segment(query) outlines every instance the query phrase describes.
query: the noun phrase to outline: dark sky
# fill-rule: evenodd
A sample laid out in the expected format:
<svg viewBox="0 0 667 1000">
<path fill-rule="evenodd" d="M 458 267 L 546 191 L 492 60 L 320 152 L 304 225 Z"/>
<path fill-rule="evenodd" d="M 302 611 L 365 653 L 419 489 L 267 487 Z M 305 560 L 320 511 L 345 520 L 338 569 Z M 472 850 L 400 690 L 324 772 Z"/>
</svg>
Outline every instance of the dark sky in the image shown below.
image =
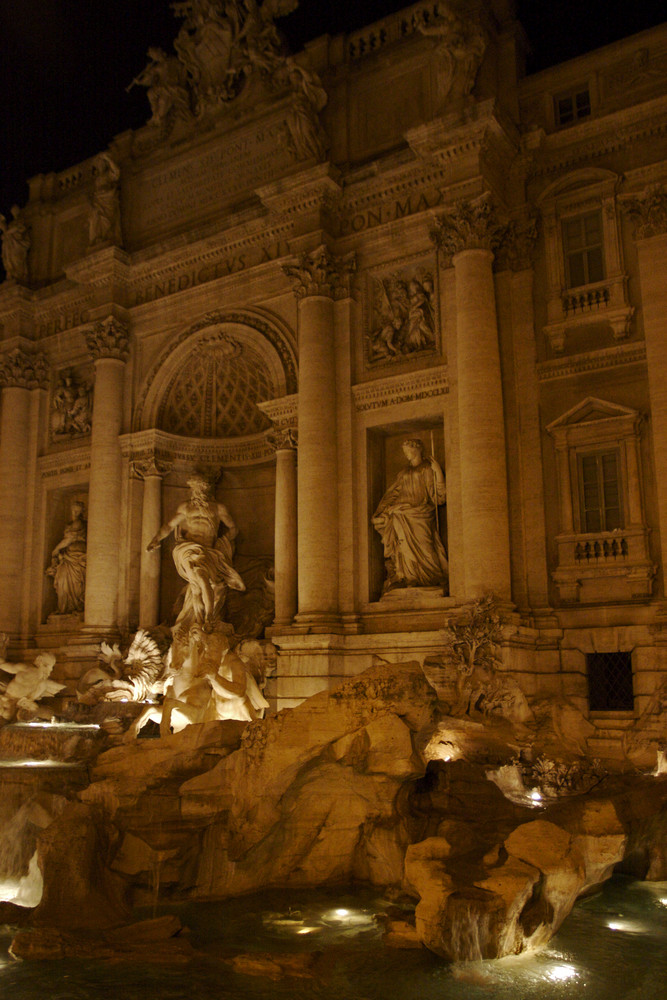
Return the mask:
<svg viewBox="0 0 667 1000">
<path fill-rule="evenodd" d="M 0 36 L 3 46 L 0 63 L 0 210 L 6 214 L 13 201 L 23 205 L 27 199 L 27 180 L 31 175 L 64 169 L 104 148 L 116 133 L 142 125 L 150 115 L 144 87 L 136 87 L 126 94 L 127 83 L 145 66 L 147 46 L 159 45 L 169 52 L 181 22 L 172 15 L 168 0 L 0 0 Z M 637 0 L 627 3 L 616 0 L 518 0 L 520 17 L 533 46 L 531 69 L 539 69 L 667 20 L 664 0 Z M 301 0 L 298 10 L 278 22 L 294 52 L 319 34 L 351 31 L 410 4 L 403 0 Z"/>
</svg>

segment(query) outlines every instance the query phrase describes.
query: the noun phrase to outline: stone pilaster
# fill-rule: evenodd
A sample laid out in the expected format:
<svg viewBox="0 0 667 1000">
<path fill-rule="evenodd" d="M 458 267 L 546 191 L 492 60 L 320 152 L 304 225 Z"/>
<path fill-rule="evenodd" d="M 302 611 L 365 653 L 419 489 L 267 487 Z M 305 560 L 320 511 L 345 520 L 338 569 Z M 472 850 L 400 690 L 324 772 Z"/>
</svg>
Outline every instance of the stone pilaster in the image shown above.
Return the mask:
<svg viewBox="0 0 667 1000">
<path fill-rule="evenodd" d="M 25 566 L 24 554 L 28 524 L 28 479 L 33 465 L 31 453 L 31 391 L 46 388 L 48 376 L 46 362 L 42 355 L 32 355 L 16 348 L 0 360 L 0 385 L 2 389 L 2 407 L 0 421 L 0 550 L 2 561 L 0 576 L 0 630 L 16 636 L 20 631 L 24 574 L 30 568 Z"/>
<path fill-rule="evenodd" d="M 276 452 L 275 527 L 275 625 L 290 625 L 297 611 L 298 599 L 297 549 L 298 543 L 297 518 L 297 452 L 296 435 L 291 427 L 283 427 L 275 430 L 270 437 Z"/>
<path fill-rule="evenodd" d="M 113 316 L 99 322 L 86 335 L 86 343 L 95 366 L 95 385 L 92 426 L 89 496 L 85 624 L 94 627 L 113 627 L 116 623 L 117 615 L 122 477 L 121 453 L 119 439 L 121 428 L 124 366 L 129 354 L 129 338 L 127 328 Z"/>
<path fill-rule="evenodd" d="M 132 463 L 133 472 L 143 481 L 143 494 L 141 528 L 140 578 L 139 605 L 139 627 L 150 627 L 160 624 L 160 576 L 161 550 L 146 551 L 148 544 L 157 533 L 162 523 L 162 479 L 172 466 L 157 461 L 152 457 L 143 461 L 136 461 Z"/>
<path fill-rule="evenodd" d="M 323 246 L 309 254 L 304 254 L 283 269 L 293 281 L 298 304 L 299 366 L 298 431 L 299 435 L 298 498 L 298 622 L 325 627 L 336 622 L 339 606 L 338 580 L 339 568 L 337 498 L 337 480 L 338 476 L 334 300 L 349 297 L 351 275 L 356 267 L 353 256 L 338 258 Z"/>
<path fill-rule="evenodd" d="M 497 222 L 490 197 L 484 196 L 474 201 L 462 204 L 438 218 L 432 236 L 446 262 L 454 265 L 456 280 L 457 332 L 457 363 L 464 574 L 466 597 L 473 598 L 491 591 L 504 600 L 511 600 L 508 498 L 504 414 L 493 268 L 494 253 L 506 228 Z"/>
<path fill-rule="evenodd" d="M 533 297 L 533 257 L 537 234 L 534 220 L 514 220 L 507 225 L 501 246 L 496 250 L 496 292 L 505 398 L 505 417 L 507 429 L 508 490 L 509 494 L 512 579 L 513 599 L 521 609 L 542 610 L 548 607 L 548 580 L 540 420 L 539 415 L 539 387 L 536 370 L 536 351 Z"/>
<path fill-rule="evenodd" d="M 623 206 L 633 222 L 639 266 L 646 349 L 652 432 L 663 576 L 667 573 L 667 382 L 664 377 L 667 364 L 667 187 L 655 184 L 649 186 L 638 196 L 626 199 Z"/>
</svg>

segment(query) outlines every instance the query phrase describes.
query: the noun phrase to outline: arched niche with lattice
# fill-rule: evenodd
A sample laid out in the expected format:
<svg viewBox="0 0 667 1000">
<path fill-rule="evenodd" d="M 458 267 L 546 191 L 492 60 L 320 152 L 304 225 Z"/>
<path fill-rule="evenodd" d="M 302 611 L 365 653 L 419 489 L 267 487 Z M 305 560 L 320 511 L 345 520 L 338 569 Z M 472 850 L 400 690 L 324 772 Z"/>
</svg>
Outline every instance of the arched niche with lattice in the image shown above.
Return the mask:
<svg viewBox="0 0 667 1000">
<path fill-rule="evenodd" d="M 250 312 L 246 314 L 210 314 L 200 323 L 186 331 L 163 352 L 145 382 L 143 396 L 135 412 L 134 429 L 154 427 L 171 434 L 185 437 L 226 439 L 252 436 L 267 430 L 271 424 L 256 404 L 294 392 L 296 388 L 296 369 L 289 339 L 273 324 Z"/>
</svg>

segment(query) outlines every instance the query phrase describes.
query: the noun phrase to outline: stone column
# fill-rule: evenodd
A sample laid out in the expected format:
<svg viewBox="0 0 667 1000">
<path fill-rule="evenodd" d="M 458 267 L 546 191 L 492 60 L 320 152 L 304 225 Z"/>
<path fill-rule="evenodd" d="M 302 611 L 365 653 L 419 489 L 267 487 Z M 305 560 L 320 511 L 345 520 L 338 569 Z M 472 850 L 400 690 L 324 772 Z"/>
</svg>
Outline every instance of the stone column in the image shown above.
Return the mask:
<svg viewBox="0 0 667 1000">
<path fill-rule="evenodd" d="M 453 212 L 439 216 L 433 235 L 436 244 L 456 269 L 457 359 L 463 547 L 466 597 L 475 598 L 491 591 L 503 600 L 511 600 L 509 529 L 505 428 L 493 269 L 494 252 L 503 229 L 495 220 L 489 196 L 483 196 L 473 202 L 459 205 Z"/>
<path fill-rule="evenodd" d="M 663 576 L 667 575 L 667 380 L 664 375 L 667 370 L 667 187 L 658 184 L 648 186 L 639 196 L 626 199 L 625 208 L 634 225 L 641 287 L 652 431 L 652 436 Z"/>
<path fill-rule="evenodd" d="M 86 592 L 85 597 L 85 623 L 88 627 L 115 627 L 117 616 L 120 533 L 120 513 L 122 464 L 119 438 L 122 416 L 124 366 L 129 354 L 127 329 L 114 317 L 110 317 L 95 326 L 86 336 L 87 346 L 95 365 L 95 383 L 92 425 L 88 517 Z"/>
<path fill-rule="evenodd" d="M 157 533 L 162 523 L 162 479 L 168 470 L 167 466 L 152 458 L 133 463 L 133 469 L 143 481 L 143 494 L 141 532 L 139 616 L 139 627 L 150 627 L 160 624 L 160 579 L 161 551 L 159 547 L 151 552 L 146 551 L 148 544 Z"/>
<path fill-rule="evenodd" d="M 274 432 L 273 441 L 276 452 L 275 529 L 275 625 L 287 625 L 291 623 L 297 611 L 298 602 L 297 579 L 297 548 L 298 542 L 297 519 L 297 461 L 296 438 L 291 428 L 280 428 Z"/>
<path fill-rule="evenodd" d="M 338 472 L 334 326 L 334 300 L 348 297 L 350 277 L 354 269 L 353 257 L 336 258 L 323 246 L 309 254 L 303 254 L 295 263 L 285 266 L 284 271 L 294 282 L 294 289 L 298 300 L 299 368 L 298 430 L 299 436 L 298 495 L 298 622 L 326 627 L 337 622 L 339 606 L 338 579 L 339 571 L 337 491 Z"/>
<path fill-rule="evenodd" d="M 25 536 L 29 525 L 28 510 L 28 480 L 31 466 L 30 443 L 31 408 L 31 390 L 45 387 L 47 382 L 46 363 L 42 355 L 29 355 L 18 348 L 4 356 L 0 364 L 0 385 L 2 389 L 2 408 L 0 420 L 0 557 L 2 564 L 0 575 L 0 630 L 16 636 L 20 631 L 24 573 L 31 568 L 24 566 Z"/>
<path fill-rule="evenodd" d="M 505 417 L 507 432 L 508 491 L 509 495 L 512 584 L 513 599 L 521 610 L 544 611 L 548 606 L 548 580 L 541 434 L 533 294 L 533 260 L 537 231 L 533 219 L 509 223 L 497 254 L 499 272 L 496 277 L 496 288 L 501 355 L 505 394 Z"/>
</svg>

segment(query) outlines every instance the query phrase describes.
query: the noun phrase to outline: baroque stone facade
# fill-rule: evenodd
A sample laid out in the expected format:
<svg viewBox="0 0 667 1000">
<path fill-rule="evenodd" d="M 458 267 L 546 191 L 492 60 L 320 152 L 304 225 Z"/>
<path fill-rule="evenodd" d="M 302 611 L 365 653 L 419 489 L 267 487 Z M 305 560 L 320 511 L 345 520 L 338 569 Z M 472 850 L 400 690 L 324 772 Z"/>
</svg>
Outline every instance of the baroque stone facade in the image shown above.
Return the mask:
<svg viewBox="0 0 667 1000">
<path fill-rule="evenodd" d="M 0 628 L 22 646 L 95 642 L 124 630 L 174 622 L 181 584 L 168 547 L 146 552 L 165 515 L 184 502 L 192 473 L 207 474 L 238 529 L 233 569 L 246 581 L 275 567 L 275 621 L 266 631 L 279 650 L 274 708 L 288 706 L 369 666 L 375 652 L 390 660 L 437 658 L 445 648 L 443 629 L 461 606 L 492 591 L 511 615 L 515 631 L 502 644 L 503 663 L 528 695 L 563 695 L 597 720 L 601 741 L 619 742 L 625 727 L 645 710 L 665 669 L 665 569 L 667 558 L 667 168 L 665 160 L 667 26 L 528 77 L 523 70 L 521 29 L 507 4 L 469 0 L 465 4 L 419 3 L 349 36 L 319 39 L 294 56 L 285 56 L 273 22 L 292 5 L 180 4 L 172 54 L 153 47 L 135 83 L 148 91 L 147 124 L 118 136 L 92 160 L 31 180 L 29 201 L 0 222 L 7 279 L 0 289 L 2 411 L 0 421 Z M 414 534 L 404 549 L 419 565 L 425 540 L 444 572 L 407 569 L 373 523 L 374 512 L 405 471 L 405 440 L 421 497 L 410 496 L 401 529 Z M 87 509 L 85 593 L 61 603 L 59 619 L 48 569 L 75 501 Z"/>
</svg>

